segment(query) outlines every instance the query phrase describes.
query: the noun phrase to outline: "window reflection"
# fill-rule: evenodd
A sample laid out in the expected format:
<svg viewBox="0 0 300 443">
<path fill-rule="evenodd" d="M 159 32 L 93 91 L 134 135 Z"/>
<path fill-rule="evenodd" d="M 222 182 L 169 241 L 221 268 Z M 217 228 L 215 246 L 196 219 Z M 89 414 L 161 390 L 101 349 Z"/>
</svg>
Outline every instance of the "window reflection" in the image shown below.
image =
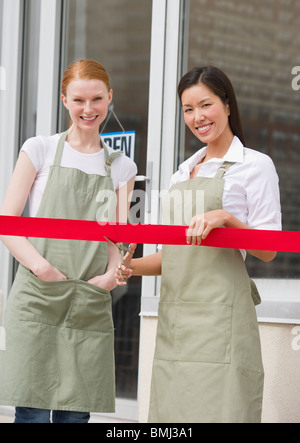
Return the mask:
<svg viewBox="0 0 300 443">
<path fill-rule="evenodd" d="M 25 140 L 36 135 L 37 107 L 37 82 L 38 74 L 39 52 L 40 13 L 41 6 L 39 0 L 30 0 L 26 2 L 26 7 L 24 13 L 25 17 L 23 42 L 25 42 L 24 47 L 23 59 L 21 107 L 22 117 L 20 121 L 20 141 L 19 146 L 21 147 Z"/>
<path fill-rule="evenodd" d="M 291 85 L 293 78 L 291 74 L 292 68 L 299 64 L 300 37 L 299 33 L 300 19 L 300 2 L 296 0 L 252 0 L 250 4 L 247 0 L 190 0 L 189 68 L 202 65 L 213 64 L 224 70 L 231 80 L 236 91 L 248 146 L 270 155 L 274 162 L 279 176 L 284 230 L 299 230 L 300 184 L 298 171 L 300 166 L 300 91 L 294 91 Z M 300 278 L 300 260 L 297 254 L 278 253 L 277 259 L 267 265 L 252 257 L 247 258 L 249 272 L 254 277 L 293 278 Z M 187 130 L 184 157 L 187 158 L 200 148 L 199 142 Z"/>
</svg>

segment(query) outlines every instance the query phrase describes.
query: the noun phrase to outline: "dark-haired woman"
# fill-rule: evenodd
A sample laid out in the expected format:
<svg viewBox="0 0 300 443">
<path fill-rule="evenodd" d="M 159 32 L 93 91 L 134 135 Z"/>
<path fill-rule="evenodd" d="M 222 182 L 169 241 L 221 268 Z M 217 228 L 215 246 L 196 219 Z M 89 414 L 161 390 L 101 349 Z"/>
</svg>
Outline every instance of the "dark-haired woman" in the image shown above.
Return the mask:
<svg viewBox="0 0 300 443">
<path fill-rule="evenodd" d="M 203 195 L 203 213 L 197 213 L 197 201 L 192 201 L 192 219 L 187 236 L 188 246 L 164 246 L 161 253 L 140 259 L 133 260 L 128 256 L 122 271 L 125 278 L 135 275 L 158 275 L 162 270 L 162 283 L 158 318 L 157 339 L 153 368 L 149 422 L 194 422 L 253 423 L 260 422 L 264 376 L 258 327 L 250 281 L 244 263 L 246 251 L 231 249 L 197 247 L 212 229 L 221 227 L 247 229 L 281 229 L 281 213 L 277 175 L 272 160 L 262 153 L 246 148 L 234 90 L 227 76 L 217 68 L 211 66 L 192 70 L 182 78 L 178 90 L 183 109 L 185 122 L 194 135 L 207 145 L 182 164 L 172 178 L 169 193 L 175 201 L 174 205 L 164 204 L 163 215 L 165 224 L 178 224 L 178 212 L 187 206 L 181 202 L 187 196 L 191 202 L 191 195 Z M 265 261 L 271 261 L 276 256 L 275 252 L 250 250 L 249 253 Z M 123 284 L 118 276 L 118 284 Z"/>
</svg>

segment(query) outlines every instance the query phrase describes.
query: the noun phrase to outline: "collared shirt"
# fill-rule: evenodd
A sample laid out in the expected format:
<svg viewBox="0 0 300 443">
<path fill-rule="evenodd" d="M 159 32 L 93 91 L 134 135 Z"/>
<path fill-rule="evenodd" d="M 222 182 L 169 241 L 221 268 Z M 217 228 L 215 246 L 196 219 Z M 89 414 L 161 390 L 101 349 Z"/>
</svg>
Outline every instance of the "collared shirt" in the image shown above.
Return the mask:
<svg viewBox="0 0 300 443">
<path fill-rule="evenodd" d="M 224 177 L 223 209 L 227 211 L 252 228 L 259 229 L 278 230 L 282 230 L 281 217 L 281 211 L 279 185 L 279 181 L 274 164 L 270 157 L 260 152 L 244 147 L 239 138 L 235 136 L 229 149 L 223 158 L 213 158 L 202 164 L 197 175 L 199 177 L 204 177 L 213 178 L 217 171 L 218 167 L 226 161 L 236 163 L 229 168 Z M 171 180 L 171 186 L 177 183 L 190 179 L 190 174 L 194 168 L 206 155 L 207 147 L 204 147 L 190 158 L 180 165 L 179 169 L 173 176 Z"/>
</svg>

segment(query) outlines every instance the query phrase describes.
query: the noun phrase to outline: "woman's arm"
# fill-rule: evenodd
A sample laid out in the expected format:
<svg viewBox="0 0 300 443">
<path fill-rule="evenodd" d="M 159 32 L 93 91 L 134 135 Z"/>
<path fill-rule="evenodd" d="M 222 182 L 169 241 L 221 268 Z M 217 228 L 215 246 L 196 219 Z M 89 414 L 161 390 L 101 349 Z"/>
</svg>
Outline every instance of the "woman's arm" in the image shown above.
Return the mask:
<svg viewBox="0 0 300 443">
<path fill-rule="evenodd" d="M 130 265 L 131 274 L 135 276 L 157 276 L 161 275 L 161 269 L 162 261 L 161 252 L 157 253 L 137 259 L 133 259 Z"/>
<path fill-rule="evenodd" d="M 8 188 L 0 211 L 0 215 L 21 216 L 27 201 L 28 195 L 36 177 L 36 171 L 31 161 L 25 152 L 21 152 L 18 159 L 13 175 Z M 49 262 L 43 258 L 30 242 L 25 237 L 1 236 L 0 239 L 6 246 L 14 257 L 25 267 L 29 269 L 39 278 L 46 281 L 63 280 L 67 278 L 61 272 L 51 266 Z"/>
<path fill-rule="evenodd" d="M 119 252 L 117 247 L 109 243 L 107 244 L 108 256 L 108 262 L 107 269 L 105 274 L 101 276 L 97 276 L 89 280 L 88 283 L 98 286 L 109 291 L 110 291 L 116 287 L 115 275 L 115 271 L 116 267 L 120 261 L 120 257 Z M 127 223 L 128 216 L 130 205 L 132 192 L 134 188 L 135 180 L 135 176 L 132 179 L 119 189 L 116 192 L 117 197 L 116 218 L 116 222 L 121 223 Z"/>
<path fill-rule="evenodd" d="M 118 266 L 115 272 L 115 278 L 117 282 L 118 286 L 124 286 L 127 284 L 126 280 L 133 276 L 157 276 L 161 275 L 161 271 L 162 259 L 161 252 L 151 255 L 136 259 L 132 259 L 132 257 L 136 248 L 136 244 L 130 244 L 131 255 L 129 252 L 125 257 L 123 265 Z"/>
<path fill-rule="evenodd" d="M 251 229 L 249 226 L 239 220 L 234 216 L 228 212 L 224 210 L 215 210 L 193 218 L 187 234 L 187 243 L 192 245 L 201 244 L 201 240 L 206 238 L 212 229 L 217 228 L 223 227 L 227 228 L 246 229 Z M 247 252 L 256 257 L 266 262 L 270 262 L 276 257 L 277 253 L 273 251 L 248 250 Z"/>
</svg>

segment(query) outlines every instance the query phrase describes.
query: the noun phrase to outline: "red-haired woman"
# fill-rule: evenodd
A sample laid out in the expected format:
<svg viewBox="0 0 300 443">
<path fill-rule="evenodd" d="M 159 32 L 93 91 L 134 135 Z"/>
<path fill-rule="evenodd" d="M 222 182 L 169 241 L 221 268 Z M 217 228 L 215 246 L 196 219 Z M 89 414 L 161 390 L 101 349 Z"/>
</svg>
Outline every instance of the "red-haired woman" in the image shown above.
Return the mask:
<svg viewBox="0 0 300 443">
<path fill-rule="evenodd" d="M 0 404 L 16 406 L 16 423 L 33 422 L 49 422 L 52 410 L 52 422 L 88 422 L 90 412 L 114 412 L 114 341 L 110 291 L 115 287 L 114 270 L 119 258 L 117 248 L 106 243 L 67 240 L 2 237 L 2 240 L 20 264 L 9 298 L 5 322 L 7 342 L 1 365 Z M 99 126 L 105 120 L 113 95 L 108 74 L 102 65 L 92 60 L 80 60 L 71 65 L 66 71 L 62 81 L 62 100 L 71 117 L 71 123 L 68 131 L 48 137 L 40 136 L 27 140 L 21 150 L 11 182 L 1 209 L 1 215 L 21 216 L 29 195 L 30 202 L 30 215 L 39 217 L 105 221 L 127 221 L 127 213 L 120 214 L 119 208 L 128 208 L 128 197 L 133 188 L 136 172 L 136 166 L 133 161 L 105 145 L 99 135 Z"/>
</svg>

